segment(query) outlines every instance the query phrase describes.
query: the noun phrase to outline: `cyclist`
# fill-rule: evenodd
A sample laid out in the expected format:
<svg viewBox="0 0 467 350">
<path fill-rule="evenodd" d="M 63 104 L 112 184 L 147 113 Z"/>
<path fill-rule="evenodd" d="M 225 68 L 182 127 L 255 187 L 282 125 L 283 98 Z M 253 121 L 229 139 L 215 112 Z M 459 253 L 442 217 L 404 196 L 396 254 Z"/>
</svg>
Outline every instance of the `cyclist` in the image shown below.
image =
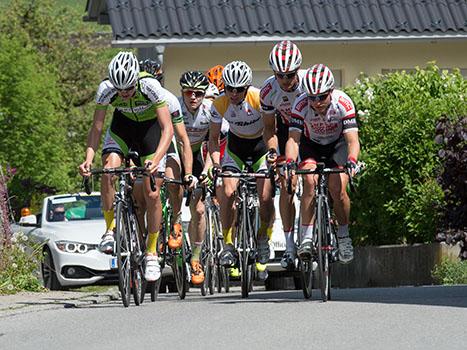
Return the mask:
<svg viewBox="0 0 467 350">
<path fill-rule="evenodd" d="M 343 92 L 334 88 L 334 78 L 330 69 L 322 64 L 316 64 L 307 70 L 304 78 L 305 92 L 296 99 L 292 108 L 289 132 L 289 138 L 286 145 L 286 152 L 287 162 L 295 161 L 299 154 L 302 161 L 301 165 L 303 169 L 314 169 L 318 161 L 324 161 L 327 167 L 347 166 L 351 171 L 351 176 L 355 174 L 360 147 L 356 117 L 354 105 L 350 97 Z M 348 228 L 350 208 L 350 200 L 347 194 L 346 189 L 349 177 L 345 174 L 329 174 L 329 191 L 333 201 L 334 210 L 338 223 L 338 230 L 337 234 L 339 250 L 339 260 L 343 263 L 349 263 L 353 258 L 353 248 Z M 303 192 L 301 202 L 302 242 L 297 254 L 303 259 L 310 259 L 312 255 L 313 212 L 309 210 L 313 205 L 316 176 L 305 176 Z"/>
<path fill-rule="evenodd" d="M 212 102 L 205 98 L 206 92 L 210 84 L 207 78 L 202 72 L 196 71 L 186 71 L 180 78 L 181 93 L 182 95 L 179 99 L 182 109 L 182 114 L 184 122 L 191 144 L 191 150 L 193 157 L 193 177 L 201 179 L 207 179 L 207 172 L 212 163 L 209 156 L 203 161 L 202 146 L 204 141 L 206 140 L 209 129 L 209 124 L 211 120 L 211 108 Z M 200 262 L 201 249 L 205 234 L 206 226 L 204 213 L 205 209 L 204 204 L 201 200 L 201 193 L 195 193 L 190 203 L 191 219 L 189 226 L 190 239 L 192 244 L 193 250 L 191 261 L 192 274 L 191 279 L 192 283 L 196 285 L 203 283 L 205 277 L 202 264 Z M 183 192 L 179 197 L 180 204 L 181 203 Z"/>
<path fill-rule="evenodd" d="M 261 108 L 264 124 L 264 139 L 269 150 L 267 160 L 272 164 L 285 165 L 285 145 L 288 139 L 289 125 L 291 108 L 296 98 L 304 92 L 302 81 L 306 70 L 299 70 L 302 60 L 302 56 L 298 47 L 290 41 L 286 40 L 280 42 L 273 47 L 269 57 L 269 63 L 275 75 L 265 81 L 261 90 Z M 285 268 L 293 266 L 295 258 L 294 224 L 295 214 L 294 196 L 288 194 L 285 178 L 281 177 L 281 185 L 279 205 L 286 245 L 286 249 L 280 264 Z"/>
<path fill-rule="evenodd" d="M 221 65 L 217 65 L 207 70 L 206 75 L 210 83 L 214 84 L 217 88 L 219 92 L 221 95 L 224 91 L 224 86 L 223 75 L 222 77 L 224 67 Z"/>
<path fill-rule="evenodd" d="M 145 59 L 143 62 L 143 60 L 139 62 L 141 70 L 146 72 L 152 75 L 163 85 L 163 81 L 164 77 L 163 71 L 161 65 L 158 61 L 151 59 Z"/>
<path fill-rule="evenodd" d="M 93 123 L 88 138 L 85 160 L 78 168 L 82 176 L 90 176 L 90 168 L 96 152 L 102 132 L 108 106 L 111 105 L 115 107 L 110 128 L 110 133 L 117 142 L 125 155 L 130 147 L 141 155 L 141 160 L 152 174 L 157 170 L 160 162 L 171 145 L 171 140 L 173 136 L 173 128 L 169 111 L 159 84 L 155 78 L 141 75 L 137 58 L 133 53 L 121 51 L 110 61 L 108 78 L 102 81 L 99 86 L 96 97 L 96 106 Z M 160 268 L 156 253 L 156 244 L 161 222 L 161 204 L 159 196 L 160 180 L 156 180 L 156 191 L 151 191 L 149 178 L 144 178 L 145 196 L 148 208 L 147 217 L 148 221 L 149 241 L 145 259 L 145 278 L 149 281 L 156 281 L 160 276 Z M 99 246 L 103 252 L 111 253 L 113 249 L 115 224 L 113 207 L 114 193 L 112 176 L 102 176 L 101 188 L 104 216 L 106 223 L 106 231 Z M 116 153 L 111 153 L 103 156 L 102 161 L 105 168 L 121 166 L 122 158 Z"/>
<path fill-rule="evenodd" d="M 215 171 L 219 171 L 220 167 L 219 137 L 223 118 L 229 122 L 228 140 L 225 154 L 222 160 L 222 171 L 239 172 L 245 168 L 245 163 L 250 157 L 253 162 L 253 171 L 258 172 L 267 171 L 266 155 L 267 149 L 263 139 L 263 122 L 260 112 L 260 102 L 259 89 L 251 86 L 252 80 L 252 71 L 246 63 L 241 61 L 233 61 L 225 66 L 222 77 L 225 84 L 225 95 L 221 95 L 214 101 L 212 111 L 212 120 L 210 125 L 209 148 Z M 271 185 L 269 180 L 259 179 L 256 184 L 260 202 L 260 226 L 258 234 L 258 263 L 257 268 L 259 272 L 264 272 L 270 253 L 269 243 L 272 233 L 274 218 L 274 207 L 271 192 Z M 233 244 L 233 235 L 232 228 L 234 216 L 234 203 L 237 180 L 230 178 L 223 178 L 223 189 L 220 194 L 220 210 L 225 246 L 220 257 L 222 264 L 226 266 L 235 265 L 237 259 Z"/>
</svg>

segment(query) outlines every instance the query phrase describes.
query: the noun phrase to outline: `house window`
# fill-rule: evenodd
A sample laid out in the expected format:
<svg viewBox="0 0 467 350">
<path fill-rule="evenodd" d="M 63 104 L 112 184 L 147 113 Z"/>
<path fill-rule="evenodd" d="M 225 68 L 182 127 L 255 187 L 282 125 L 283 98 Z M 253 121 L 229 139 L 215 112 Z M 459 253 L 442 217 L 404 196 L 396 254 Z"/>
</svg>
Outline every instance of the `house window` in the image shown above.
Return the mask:
<svg viewBox="0 0 467 350">
<path fill-rule="evenodd" d="M 253 71 L 253 86 L 260 88 L 263 84 L 266 79 L 273 75 L 273 74 L 272 70 L 259 70 L 257 71 Z M 339 88 L 342 87 L 342 70 L 338 69 L 333 69 L 331 68 L 334 76 L 335 82 L 335 87 Z"/>
</svg>

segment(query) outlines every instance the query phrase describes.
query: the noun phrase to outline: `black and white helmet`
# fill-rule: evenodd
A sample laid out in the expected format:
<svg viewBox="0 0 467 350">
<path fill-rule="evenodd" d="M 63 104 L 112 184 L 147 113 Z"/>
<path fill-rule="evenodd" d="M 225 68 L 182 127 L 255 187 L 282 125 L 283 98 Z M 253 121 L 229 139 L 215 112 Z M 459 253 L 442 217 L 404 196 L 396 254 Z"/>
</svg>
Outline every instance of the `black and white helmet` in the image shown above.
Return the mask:
<svg viewBox="0 0 467 350">
<path fill-rule="evenodd" d="M 305 76 L 304 83 L 306 91 L 308 95 L 318 95 L 323 94 L 329 91 L 334 88 L 334 79 L 333 75 L 331 71 L 328 67 L 323 64 L 316 64 L 310 68 L 306 71 Z"/>
<path fill-rule="evenodd" d="M 192 89 L 206 91 L 210 84 L 208 78 L 202 72 L 198 71 L 188 71 L 184 73 L 183 73 L 180 79 L 180 86 L 184 89 Z"/>
<path fill-rule="evenodd" d="M 235 88 L 241 87 L 250 86 L 252 82 L 252 73 L 251 69 L 245 62 L 241 61 L 233 61 L 226 65 L 223 70 L 222 75 L 225 85 Z"/>
<path fill-rule="evenodd" d="M 112 59 L 109 65 L 108 69 L 108 73 L 109 79 L 112 84 L 115 88 L 120 90 L 124 90 L 136 85 L 139 75 L 140 70 L 137 58 L 132 52 L 121 51 Z"/>
<path fill-rule="evenodd" d="M 284 40 L 275 45 L 272 50 L 269 57 L 269 63 L 273 71 L 281 73 L 293 72 L 299 69 L 302 62 L 302 56 L 300 51 L 298 47 L 293 42 L 288 40 Z"/>
</svg>

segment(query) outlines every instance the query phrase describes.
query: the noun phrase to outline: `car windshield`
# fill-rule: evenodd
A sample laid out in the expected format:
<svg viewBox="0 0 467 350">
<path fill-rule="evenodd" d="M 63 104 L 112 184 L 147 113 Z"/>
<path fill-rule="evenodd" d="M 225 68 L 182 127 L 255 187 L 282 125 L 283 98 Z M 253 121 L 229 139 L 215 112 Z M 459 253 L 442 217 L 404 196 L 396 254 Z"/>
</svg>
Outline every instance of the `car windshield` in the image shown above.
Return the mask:
<svg viewBox="0 0 467 350">
<path fill-rule="evenodd" d="M 65 196 L 55 197 L 49 200 L 47 212 L 47 221 L 55 222 L 62 221 L 87 220 L 102 219 L 103 215 L 101 209 L 101 201 L 99 195 L 82 196 L 80 195 L 67 195 Z"/>
</svg>

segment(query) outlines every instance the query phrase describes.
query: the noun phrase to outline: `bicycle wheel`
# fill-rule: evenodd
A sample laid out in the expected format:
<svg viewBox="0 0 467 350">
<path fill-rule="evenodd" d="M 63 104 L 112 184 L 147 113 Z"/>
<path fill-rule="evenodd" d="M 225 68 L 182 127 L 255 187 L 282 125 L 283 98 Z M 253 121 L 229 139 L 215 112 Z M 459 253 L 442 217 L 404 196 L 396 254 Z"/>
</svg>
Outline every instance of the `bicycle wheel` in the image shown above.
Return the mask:
<svg viewBox="0 0 467 350">
<path fill-rule="evenodd" d="M 247 298 L 249 294 L 250 290 L 251 271 L 249 263 L 248 244 L 248 237 L 246 224 L 245 220 L 247 216 L 246 215 L 246 206 L 242 203 L 242 207 L 239 211 L 238 224 L 237 237 L 240 247 L 240 252 L 239 256 L 240 262 L 240 269 L 241 291 L 242 298 Z"/>
<path fill-rule="evenodd" d="M 131 283 L 131 263 L 130 240 L 129 236 L 128 213 L 122 202 L 118 202 L 116 209 L 116 247 L 117 263 L 119 278 L 119 289 L 122 296 L 123 306 L 128 307 L 130 303 Z"/>
<path fill-rule="evenodd" d="M 300 260 L 300 269 L 302 288 L 304 298 L 309 299 L 312 297 L 313 279 L 313 260 L 306 261 Z"/>
<path fill-rule="evenodd" d="M 328 237 L 327 233 L 329 228 L 326 218 L 326 210 L 324 201 L 322 197 L 318 197 L 318 207 L 316 219 L 317 234 L 318 244 L 317 243 L 318 256 L 318 260 L 319 274 L 320 278 L 321 296 L 324 303 L 329 299 L 330 291 L 330 276 L 329 253 L 329 246 L 327 237 Z"/>
<path fill-rule="evenodd" d="M 179 298 L 183 300 L 185 298 L 188 287 L 188 273 L 186 261 L 187 261 L 187 247 L 185 237 L 186 236 L 182 235 L 182 247 L 178 249 L 174 252 L 174 257 L 172 265 L 173 272 Z"/>
<path fill-rule="evenodd" d="M 131 239 L 131 259 L 132 281 L 132 287 L 133 297 L 134 301 L 137 306 L 141 304 L 144 300 L 145 293 L 146 289 L 146 285 L 144 275 L 143 261 L 144 255 L 141 243 L 141 237 L 138 223 L 135 214 L 131 213 L 129 216 L 129 220 L 131 231 L 130 235 Z"/>
</svg>

